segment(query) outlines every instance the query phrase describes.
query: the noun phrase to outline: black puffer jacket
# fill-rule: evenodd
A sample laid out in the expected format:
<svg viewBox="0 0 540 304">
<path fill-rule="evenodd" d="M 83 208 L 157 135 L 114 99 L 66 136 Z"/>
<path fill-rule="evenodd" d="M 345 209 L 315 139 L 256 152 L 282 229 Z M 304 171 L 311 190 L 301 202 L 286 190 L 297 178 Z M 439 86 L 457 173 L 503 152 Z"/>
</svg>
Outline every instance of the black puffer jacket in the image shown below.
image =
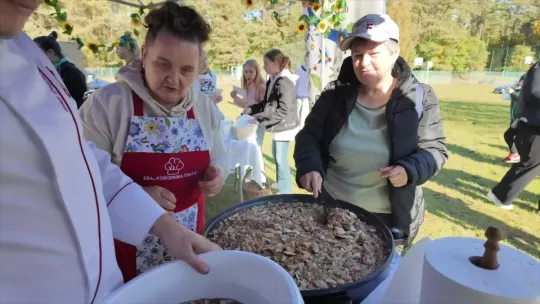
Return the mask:
<svg viewBox="0 0 540 304">
<path fill-rule="evenodd" d="M 393 227 L 403 229 L 409 236 L 409 243 L 415 237 L 423 220 L 425 208 L 422 189 L 419 187 L 440 171 L 448 156 L 439 108 L 439 103 L 433 91 L 429 86 L 422 84 L 419 92 L 423 92 L 422 104 L 416 104 L 418 84 L 405 60 L 399 58 L 395 65 L 393 73 L 399 80 L 386 107 L 386 116 L 391 147 L 390 165 L 399 165 L 405 168 L 409 178 L 407 186 L 397 188 L 388 183 L 392 213 Z M 359 83 L 352 70 L 352 63 L 349 56 L 343 63 L 339 79 L 329 85 L 316 102 L 305 123 L 305 127 L 297 134 L 294 155 L 297 171 L 297 183 L 301 186 L 299 181 L 302 176 L 312 171 L 318 171 L 324 179 L 325 172 L 332 157 L 329 153 L 329 147 L 334 137 L 344 125 L 354 106 Z"/>
<path fill-rule="evenodd" d="M 265 98 L 261 103 L 250 106 L 253 115 L 257 118 L 261 125 L 265 126 L 268 132 L 280 132 L 294 129 L 299 126 L 299 118 L 297 113 L 296 90 L 295 85 L 288 77 L 279 77 L 276 81 L 269 95 L 265 93 Z M 266 91 L 267 93 L 271 81 L 269 79 L 266 86 Z"/>
<path fill-rule="evenodd" d="M 540 61 L 534 63 L 525 75 L 524 82 L 516 107 L 516 118 L 524 117 L 528 120 L 527 124 L 533 127 L 540 128 Z"/>
<path fill-rule="evenodd" d="M 60 76 L 73 99 L 76 101 L 78 109 L 79 109 L 84 101 L 84 94 L 87 90 L 86 78 L 83 72 L 80 71 L 73 63 L 69 62 L 63 62 L 58 69 Z"/>
</svg>

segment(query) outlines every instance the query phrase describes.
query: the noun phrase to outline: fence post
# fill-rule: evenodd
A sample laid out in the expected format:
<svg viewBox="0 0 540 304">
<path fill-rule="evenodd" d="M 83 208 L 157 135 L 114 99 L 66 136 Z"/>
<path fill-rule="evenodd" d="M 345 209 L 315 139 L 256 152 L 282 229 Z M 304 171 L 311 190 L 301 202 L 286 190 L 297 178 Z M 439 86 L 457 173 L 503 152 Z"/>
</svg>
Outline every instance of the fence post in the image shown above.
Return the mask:
<svg viewBox="0 0 540 304">
<path fill-rule="evenodd" d="M 503 76 L 504 74 L 505 69 L 506 71 L 506 66 L 509 52 L 509 48 L 507 45 L 506 49 L 506 53 L 504 62 L 503 71 Z"/>
</svg>

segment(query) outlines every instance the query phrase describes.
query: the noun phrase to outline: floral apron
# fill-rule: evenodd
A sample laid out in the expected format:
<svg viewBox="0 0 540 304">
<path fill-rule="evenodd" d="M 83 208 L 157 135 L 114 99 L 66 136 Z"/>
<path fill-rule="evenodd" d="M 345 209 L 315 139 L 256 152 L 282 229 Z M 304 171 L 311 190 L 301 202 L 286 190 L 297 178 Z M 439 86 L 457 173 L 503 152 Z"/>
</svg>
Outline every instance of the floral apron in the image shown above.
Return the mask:
<svg viewBox="0 0 540 304">
<path fill-rule="evenodd" d="M 150 117 L 144 116 L 142 99 L 133 91 L 134 116 L 132 116 L 121 165 L 121 170 L 138 184 L 144 187 L 158 185 L 174 193 L 177 201 L 173 217 L 190 229 L 200 233 L 204 226 L 204 195 L 197 182 L 203 180 L 205 171 L 210 166 L 210 156 L 202 130 L 194 115 L 193 109 L 188 110 L 187 118 L 161 117 Z M 118 264 L 123 274 L 125 283 L 139 274 L 174 258 L 170 256 L 161 244 L 159 238 L 149 234 L 142 245 L 136 248 L 115 239 L 115 247 Z"/>
</svg>

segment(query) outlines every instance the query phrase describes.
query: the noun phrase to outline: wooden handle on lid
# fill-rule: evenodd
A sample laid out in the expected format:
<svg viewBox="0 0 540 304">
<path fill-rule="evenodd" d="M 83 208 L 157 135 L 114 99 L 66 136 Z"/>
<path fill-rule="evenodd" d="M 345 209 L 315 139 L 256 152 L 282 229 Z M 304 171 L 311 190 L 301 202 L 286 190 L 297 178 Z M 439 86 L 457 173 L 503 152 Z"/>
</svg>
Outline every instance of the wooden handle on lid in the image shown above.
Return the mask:
<svg viewBox="0 0 540 304">
<path fill-rule="evenodd" d="M 491 270 L 495 270 L 499 268 L 498 257 L 498 252 L 500 248 L 499 242 L 504 239 L 502 231 L 496 227 L 490 226 L 492 227 L 487 228 L 485 234 L 487 240 L 484 245 L 485 250 L 482 257 L 476 256 L 470 257 L 469 259 L 475 266 L 480 267 L 484 269 Z"/>
</svg>

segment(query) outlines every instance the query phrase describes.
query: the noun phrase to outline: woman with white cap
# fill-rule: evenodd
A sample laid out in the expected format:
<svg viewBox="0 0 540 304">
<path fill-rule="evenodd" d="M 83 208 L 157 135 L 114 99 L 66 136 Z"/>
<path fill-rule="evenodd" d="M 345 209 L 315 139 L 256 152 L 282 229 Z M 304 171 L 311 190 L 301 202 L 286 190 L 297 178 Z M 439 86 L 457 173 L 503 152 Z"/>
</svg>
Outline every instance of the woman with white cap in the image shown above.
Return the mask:
<svg viewBox="0 0 540 304">
<path fill-rule="evenodd" d="M 355 204 L 379 216 L 392 230 L 396 237 L 404 239 L 403 243 L 408 243 L 415 237 L 423 220 L 424 212 L 424 203 L 421 185 L 440 171 L 448 156 L 439 108 L 439 103 L 431 87 L 417 81 L 408 65 L 399 55 L 399 28 L 388 15 L 369 14 L 354 23 L 352 34 L 341 43 L 341 51 L 351 50 L 351 56 L 344 61 L 339 78 L 323 92 L 306 119 L 305 126 L 297 136 L 294 155 L 297 169 L 297 182 L 300 187 L 312 192 L 316 198 L 321 194 L 328 199 L 337 199 Z"/>
</svg>

